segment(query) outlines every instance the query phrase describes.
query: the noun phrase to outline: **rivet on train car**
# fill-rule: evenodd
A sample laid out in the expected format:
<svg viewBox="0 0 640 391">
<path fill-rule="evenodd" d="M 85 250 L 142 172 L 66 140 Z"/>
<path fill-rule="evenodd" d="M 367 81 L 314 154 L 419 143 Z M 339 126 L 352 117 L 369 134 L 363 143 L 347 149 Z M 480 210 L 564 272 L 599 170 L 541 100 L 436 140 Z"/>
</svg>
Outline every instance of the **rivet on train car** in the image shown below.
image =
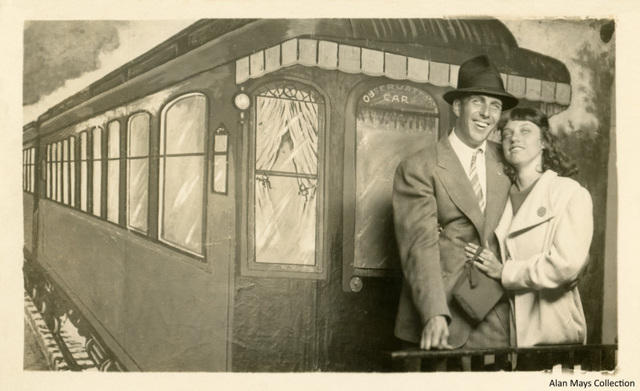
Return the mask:
<svg viewBox="0 0 640 391">
<path fill-rule="evenodd" d="M 360 277 L 355 276 L 350 279 L 350 288 L 352 292 L 356 292 L 356 293 L 361 291 L 363 287 L 363 283 Z"/>
</svg>

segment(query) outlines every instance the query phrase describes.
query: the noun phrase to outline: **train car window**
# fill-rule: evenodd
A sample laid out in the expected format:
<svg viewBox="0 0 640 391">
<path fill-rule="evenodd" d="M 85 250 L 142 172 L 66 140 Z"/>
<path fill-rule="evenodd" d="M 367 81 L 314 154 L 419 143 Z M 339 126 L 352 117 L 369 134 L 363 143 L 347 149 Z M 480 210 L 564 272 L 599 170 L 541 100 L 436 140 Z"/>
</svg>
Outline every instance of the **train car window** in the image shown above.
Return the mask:
<svg viewBox="0 0 640 391">
<path fill-rule="evenodd" d="M 23 150 L 23 190 L 27 191 L 28 193 L 30 190 L 30 168 L 29 163 L 30 161 L 31 149 L 25 149 L 27 150 Z"/>
<path fill-rule="evenodd" d="M 58 155 L 57 150 L 58 152 L 58 146 L 55 142 L 52 146 L 52 172 L 53 176 L 52 181 L 52 199 L 57 202 L 58 198 L 58 179 L 59 173 L 57 163 Z"/>
<path fill-rule="evenodd" d="M 93 192 L 92 213 L 96 216 L 101 217 L 101 201 L 102 165 L 102 130 L 99 126 L 93 129 Z"/>
<path fill-rule="evenodd" d="M 63 181 L 62 158 L 62 141 L 57 142 L 56 172 L 57 170 L 57 180 L 56 189 L 57 187 L 56 196 L 56 201 L 62 202 L 62 187 Z"/>
<path fill-rule="evenodd" d="M 149 138 L 150 116 L 148 113 L 138 113 L 130 117 L 128 129 L 127 178 L 127 227 L 146 234 L 148 230 L 148 224 L 147 220 L 148 212 L 148 189 L 149 167 Z"/>
<path fill-rule="evenodd" d="M 22 163 L 23 167 L 22 166 L 23 171 L 22 172 L 23 176 L 23 180 L 22 184 L 23 186 L 23 190 L 28 191 L 28 167 L 27 163 L 29 154 L 28 149 L 24 149 L 26 150 L 23 150 L 23 159 Z"/>
<path fill-rule="evenodd" d="M 80 206 L 81 210 L 87 212 L 88 210 L 88 171 L 87 148 L 87 131 L 80 132 Z"/>
<path fill-rule="evenodd" d="M 296 270 L 317 271 L 322 218 L 320 178 L 322 165 L 322 116 L 324 105 L 321 96 L 306 86 L 286 82 L 265 85 L 255 93 L 255 132 L 252 136 L 254 154 L 250 163 L 251 171 L 250 177 L 253 181 L 250 203 L 249 241 L 250 257 L 256 265 L 283 265 L 282 269 L 291 270 L 290 265 L 305 267 Z"/>
<path fill-rule="evenodd" d="M 58 141 L 58 161 L 57 165 L 58 169 L 58 201 L 62 203 L 63 201 L 63 187 L 65 176 L 63 169 L 63 141 Z"/>
<path fill-rule="evenodd" d="M 23 154 L 22 159 L 23 157 L 22 166 L 23 164 L 22 170 L 23 178 L 22 186 L 23 184 L 23 190 L 28 191 L 28 168 L 27 164 L 28 158 L 28 150 L 23 150 Z"/>
<path fill-rule="evenodd" d="M 52 174 L 52 147 L 50 143 L 48 146 L 47 144 L 47 154 L 46 158 L 47 162 L 46 185 L 46 197 L 50 199 L 51 198 Z"/>
<path fill-rule="evenodd" d="M 75 164 L 75 137 L 69 137 L 69 177 L 70 199 L 70 205 L 75 206 L 76 177 L 75 170 L 76 165 Z"/>
<path fill-rule="evenodd" d="M 119 188 L 120 180 L 120 124 L 116 121 L 111 121 L 108 126 L 108 134 L 107 179 L 107 219 L 112 222 L 118 223 L 119 217 L 119 204 L 120 190 Z"/>
<path fill-rule="evenodd" d="M 56 170 L 57 174 L 56 195 L 56 201 L 63 203 L 63 194 L 64 174 L 62 166 L 63 164 L 63 142 L 59 141 L 57 144 Z"/>
<path fill-rule="evenodd" d="M 429 144 L 437 141 L 438 133 L 438 109 L 435 100 L 423 90 L 407 84 L 393 83 L 386 83 L 375 86 L 364 93 L 358 101 L 356 109 L 355 228 L 354 247 L 354 267 L 366 269 L 392 269 L 398 266 L 394 232 L 391 200 L 393 185 L 393 178 L 396 167 L 403 158 Z"/>
<path fill-rule="evenodd" d="M 50 198 L 51 200 L 55 200 L 56 190 L 56 168 L 55 170 L 56 164 L 56 144 L 52 142 L 51 147 L 51 181 Z"/>
<path fill-rule="evenodd" d="M 22 153 L 22 189 L 28 191 L 30 191 L 29 182 L 29 175 L 31 175 L 31 172 L 29 170 L 29 158 L 31 154 L 31 149 L 25 149 Z"/>
<path fill-rule="evenodd" d="M 30 175 L 29 182 L 29 191 L 34 193 L 35 189 L 35 148 L 31 148 L 30 150 L 29 165 L 29 171 Z"/>
<path fill-rule="evenodd" d="M 26 150 L 26 157 L 25 155 L 26 160 L 25 169 L 26 173 L 25 184 L 25 189 L 29 192 L 33 192 L 33 185 L 32 187 L 33 179 L 33 165 L 34 149 L 30 148 Z"/>
<path fill-rule="evenodd" d="M 63 190 L 63 198 L 62 202 L 67 205 L 69 205 L 70 196 L 69 193 L 70 189 L 69 182 L 70 178 L 69 167 L 69 142 L 66 138 L 63 142 L 63 155 L 62 160 L 63 182 L 62 186 Z"/>
<path fill-rule="evenodd" d="M 205 149 L 207 100 L 205 96 L 200 94 L 191 94 L 172 101 L 164 110 L 160 138 L 159 209 L 159 239 L 196 255 L 203 255 L 204 229 L 204 215 L 205 191 L 204 182 L 206 170 L 205 161 Z"/>
</svg>

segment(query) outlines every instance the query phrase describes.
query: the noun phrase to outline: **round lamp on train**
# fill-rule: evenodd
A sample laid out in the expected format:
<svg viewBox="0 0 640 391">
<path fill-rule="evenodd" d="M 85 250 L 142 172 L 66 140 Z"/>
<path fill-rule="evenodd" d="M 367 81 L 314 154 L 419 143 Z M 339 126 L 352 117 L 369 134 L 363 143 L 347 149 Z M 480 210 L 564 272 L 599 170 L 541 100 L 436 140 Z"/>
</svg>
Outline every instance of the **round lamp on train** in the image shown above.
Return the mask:
<svg viewBox="0 0 640 391">
<path fill-rule="evenodd" d="M 243 91 L 240 91 L 234 95 L 233 98 L 234 105 L 240 110 L 243 111 L 247 110 L 251 105 L 251 101 L 250 97 L 247 93 Z"/>
</svg>

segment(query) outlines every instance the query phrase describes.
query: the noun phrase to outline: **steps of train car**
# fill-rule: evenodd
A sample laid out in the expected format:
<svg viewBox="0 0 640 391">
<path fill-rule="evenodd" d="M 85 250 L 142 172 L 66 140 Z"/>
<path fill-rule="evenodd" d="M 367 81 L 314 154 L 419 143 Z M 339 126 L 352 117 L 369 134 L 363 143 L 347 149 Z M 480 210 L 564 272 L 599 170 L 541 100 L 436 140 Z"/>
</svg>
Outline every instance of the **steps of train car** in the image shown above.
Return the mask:
<svg viewBox="0 0 640 391">
<path fill-rule="evenodd" d="M 57 339 L 47 326 L 45 321 L 29 295 L 25 291 L 24 296 L 25 343 L 24 352 L 24 370 L 76 371 L 98 371 L 96 365 L 85 349 L 85 339 L 78 334 L 71 322 L 62 322 Z M 66 346 L 59 346 L 62 342 Z M 66 357 L 63 351 L 67 352 Z"/>
</svg>

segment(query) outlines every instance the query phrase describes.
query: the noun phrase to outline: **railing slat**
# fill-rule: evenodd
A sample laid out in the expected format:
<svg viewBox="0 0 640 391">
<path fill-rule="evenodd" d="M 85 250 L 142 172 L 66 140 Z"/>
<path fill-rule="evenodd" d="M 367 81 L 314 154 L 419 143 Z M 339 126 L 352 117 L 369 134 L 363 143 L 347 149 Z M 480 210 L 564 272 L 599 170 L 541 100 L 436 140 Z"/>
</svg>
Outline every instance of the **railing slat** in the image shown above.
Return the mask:
<svg viewBox="0 0 640 391">
<path fill-rule="evenodd" d="M 599 349 L 594 349 L 594 350 L 590 352 L 590 370 L 594 370 L 593 371 L 601 369 L 602 364 L 601 357 L 601 350 Z"/>
<path fill-rule="evenodd" d="M 575 363 L 574 351 L 571 350 L 562 354 L 561 360 L 560 362 L 561 364 L 563 369 L 567 369 L 572 370 L 574 369 Z"/>
<path fill-rule="evenodd" d="M 604 349 L 602 353 L 603 353 L 603 356 L 602 369 L 607 370 L 614 370 L 616 366 L 616 351 L 611 349 Z"/>
<path fill-rule="evenodd" d="M 436 360 L 431 360 L 433 365 L 432 366 L 434 370 L 439 372 L 446 371 L 447 369 L 448 364 L 448 360 L 446 359 L 434 359 Z"/>
<path fill-rule="evenodd" d="M 484 356 L 482 355 L 475 355 L 471 356 L 471 370 L 474 371 L 480 371 L 484 369 Z"/>
<path fill-rule="evenodd" d="M 504 353 L 506 354 L 495 354 L 494 370 L 509 370 L 511 369 L 509 363 L 509 354 Z"/>
</svg>

